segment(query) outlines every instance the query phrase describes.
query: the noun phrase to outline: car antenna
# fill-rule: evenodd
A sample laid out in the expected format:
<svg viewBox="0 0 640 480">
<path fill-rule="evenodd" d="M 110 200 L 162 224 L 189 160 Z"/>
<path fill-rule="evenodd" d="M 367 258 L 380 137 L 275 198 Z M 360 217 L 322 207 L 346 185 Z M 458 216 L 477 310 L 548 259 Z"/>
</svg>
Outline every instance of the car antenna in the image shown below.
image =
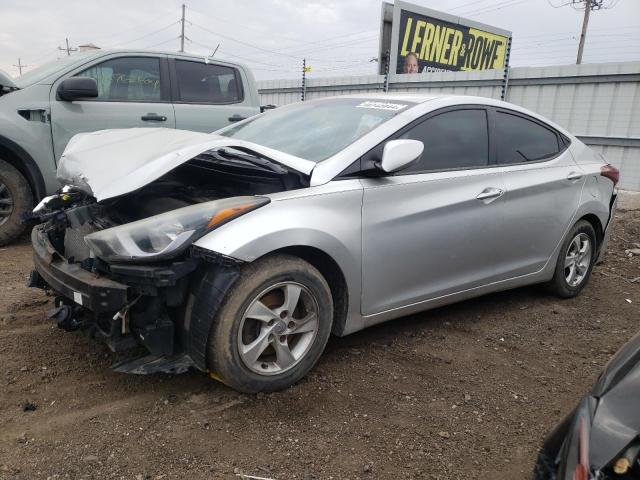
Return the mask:
<svg viewBox="0 0 640 480">
<path fill-rule="evenodd" d="M 212 54 L 208 57 L 205 57 L 204 60 L 207 65 L 209 62 L 209 58 L 215 57 L 214 56 L 218 49 L 220 45 L 220 42 L 216 47 Z"/>
</svg>

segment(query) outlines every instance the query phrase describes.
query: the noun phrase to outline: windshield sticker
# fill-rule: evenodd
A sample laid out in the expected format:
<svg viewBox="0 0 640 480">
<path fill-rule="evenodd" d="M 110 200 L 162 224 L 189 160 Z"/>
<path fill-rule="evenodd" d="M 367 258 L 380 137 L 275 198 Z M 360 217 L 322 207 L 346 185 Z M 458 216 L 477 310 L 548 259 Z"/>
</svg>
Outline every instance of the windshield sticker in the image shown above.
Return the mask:
<svg viewBox="0 0 640 480">
<path fill-rule="evenodd" d="M 381 110 L 399 111 L 408 106 L 405 104 L 400 104 L 384 102 L 372 101 L 366 101 L 356 106 L 356 108 L 369 108 Z"/>
</svg>

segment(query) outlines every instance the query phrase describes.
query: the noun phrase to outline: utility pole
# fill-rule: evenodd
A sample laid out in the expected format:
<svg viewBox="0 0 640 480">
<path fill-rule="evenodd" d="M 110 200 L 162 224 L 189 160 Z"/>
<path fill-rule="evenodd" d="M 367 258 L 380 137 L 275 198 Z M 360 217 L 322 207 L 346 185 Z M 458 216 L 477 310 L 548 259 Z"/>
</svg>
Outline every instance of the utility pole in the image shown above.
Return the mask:
<svg viewBox="0 0 640 480">
<path fill-rule="evenodd" d="M 301 101 L 305 101 L 306 87 L 306 74 L 307 70 L 306 63 L 306 59 L 303 59 L 302 66 L 302 80 L 301 97 Z"/>
<path fill-rule="evenodd" d="M 584 48 L 590 15 L 591 10 L 598 10 L 603 8 L 604 0 L 573 0 L 572 4 L 584 3 L 584 13 L 583 22 L 580 40 L 578 50 L 576 64 L 581 64 L 583 55 Z"/>
<path fill-rule="evenodd" d="M 181 25 L 180 46 L 180 52 L 184 52 L 185 29 L 185 4 L 182 4 L 182 10 Z"/>
<path fill-rule="evenodd" d="M 58 47 L 58 50 L 65 51 L 66 51 L 68 56 L 70 56 L 71 52 L 73 52 L 77 51 L 77 48 L 71 48 L 69 45 L 69 43 L 68 38 L 65 38 L 66 44 L 66 48 L 60 47 Z"/>
<path fill-rule="evenodd" d="M 585 0 L 585 9 L 582 28 L 578 50 L 576 64 L 581 64 L 582 60 L 584 47 L 590 14 L 591 8 L 591 0 Z"/>
<path fill-rule="evenodd" d="M 18 64 L 16 65 L 14 64 L 13 66 L 18 68 L 19 69 L 19 73 L 20 77 L 22 75 L 22 71 L 23 67 L 27 67 L 28 65 L 21 64 L 21 58 L 18 58 Z"/>
</svg>

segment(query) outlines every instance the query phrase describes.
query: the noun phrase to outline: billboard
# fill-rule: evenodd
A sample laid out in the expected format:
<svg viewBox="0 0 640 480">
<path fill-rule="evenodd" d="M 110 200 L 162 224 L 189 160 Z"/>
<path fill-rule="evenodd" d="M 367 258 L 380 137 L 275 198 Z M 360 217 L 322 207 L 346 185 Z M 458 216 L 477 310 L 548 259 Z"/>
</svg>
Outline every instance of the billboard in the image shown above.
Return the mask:
<svg viewBox="0 0 640 480">
<path fill-rule="evenodd" d="M 510 45 L 511 32 L 452 15 L 397 0 L 393 6 L 383 2 L 382 12 L 380 61 L 383 68 L 385 51 L 390 50 L 390 62 L 389 71 L 393 73 L 419 73 L 445 71 L 476 71 L 494 69 L 503 69 L 507 66 L 508 52 Z"/>
</svg>

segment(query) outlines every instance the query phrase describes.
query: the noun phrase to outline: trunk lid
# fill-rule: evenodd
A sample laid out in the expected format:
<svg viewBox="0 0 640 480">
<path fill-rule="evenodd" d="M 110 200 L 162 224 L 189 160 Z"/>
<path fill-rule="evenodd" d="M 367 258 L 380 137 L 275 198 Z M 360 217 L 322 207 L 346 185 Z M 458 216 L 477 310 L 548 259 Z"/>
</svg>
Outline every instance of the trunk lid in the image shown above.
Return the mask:
<svg viewBox="0 0 640 480">
<path fill-rule="evenodd" d="M 212 134 L 164 128 L 132 128 L 128 129 L 107 130 L 78 134 L 72 138 L 61 157 L 56 178 L 62 183 L 76 186 L 99 201 L 119 196 L 141 188 L 197 156 L 209 150 L 223 148 L 236 148 L 246 152 L 255 153 L 309 177 L 316 163 L 250 142 Z"/>
</svg>

